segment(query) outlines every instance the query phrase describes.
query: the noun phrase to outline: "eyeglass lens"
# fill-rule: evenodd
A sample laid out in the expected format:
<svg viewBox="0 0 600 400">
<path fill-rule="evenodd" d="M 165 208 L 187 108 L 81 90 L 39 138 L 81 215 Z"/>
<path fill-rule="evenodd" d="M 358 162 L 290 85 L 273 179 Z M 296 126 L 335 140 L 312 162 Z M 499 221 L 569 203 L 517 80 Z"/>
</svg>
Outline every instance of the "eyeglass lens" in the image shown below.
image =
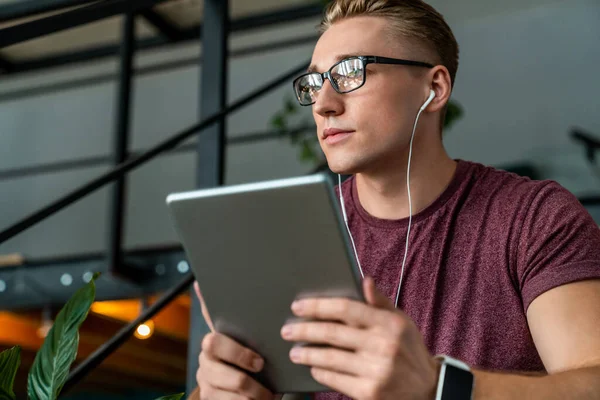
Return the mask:
<svg viewBox="0 0 600 400">
<path fill-rule="evenodd" d="M 357 58 L 344 60 L 333 67 L 330 72 L 331 78 L 334 84 L 334 88 L 340 92 L 345 93 L 353 90 L 361 86 L 364 81 L 364 65 L 362 60 Z M 321 75 L 317 73 L 308 74 L 299 79 L 296 85 L 296 93 L 301 104 L 313 104 L 316 100 L 317 93 L 323 85 L 323 79 Z"/>
</svg>

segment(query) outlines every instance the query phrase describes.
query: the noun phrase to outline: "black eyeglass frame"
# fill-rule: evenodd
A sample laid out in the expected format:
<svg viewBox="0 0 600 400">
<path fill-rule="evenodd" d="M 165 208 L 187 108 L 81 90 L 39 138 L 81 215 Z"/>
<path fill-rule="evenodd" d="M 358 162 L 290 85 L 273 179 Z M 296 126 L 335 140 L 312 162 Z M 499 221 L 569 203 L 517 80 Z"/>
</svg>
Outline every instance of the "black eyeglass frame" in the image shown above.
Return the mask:
<svg viewBox="0 0 600 400">
<path fill-rule="evenodd" d="M 402 59 L 391 58 L 378 56 L 353 56 L 341 60 L 335 63 L 329 70 L 322 73 L 316 72 L 308 72 L 299 76 L 293 80 L 293 85 L 294 93 L 300 106 L 309 106 L 315 103 L 315 101 L 309 104 L 303 104 L 300 100 L 300 98 L 296 89 L 296 83 L 301 79 L 307 76 L 316 74 L 320 76 L 322 80 L 322 84 L 324 84 L 326 79 L 330 82 L 332 86 L 337 93 L 344 94 L 349 93 L 358 89 L 364 85 L 367 77 L 366 68 L 367 64 L 383 64 L 400 65 L 421 67 L 430 68 L 434 68 L 434 65 L 424 62 Z M 361 84 L 355 88 L 345 91 L 341 91 L 331 76 L 331 71 L 340 64 L 353 59 L 360 59 L 363 64 L 363 80 Z"/>
</svg>

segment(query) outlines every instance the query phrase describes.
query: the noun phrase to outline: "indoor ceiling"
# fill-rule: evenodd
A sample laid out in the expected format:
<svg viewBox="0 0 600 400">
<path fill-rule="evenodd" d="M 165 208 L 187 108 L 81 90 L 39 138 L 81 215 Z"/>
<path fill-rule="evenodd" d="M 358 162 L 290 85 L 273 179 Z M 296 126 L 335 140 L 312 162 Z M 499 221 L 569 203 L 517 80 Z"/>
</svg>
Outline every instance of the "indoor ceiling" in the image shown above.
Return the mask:
<svg viewBox="0 0 600 400">
<path fill-rule="evenodd" d="M 0 49 L 0 74 L 8 74 L 46 68 L 84 60 L 116 55 L 120 41 L 122 18 L 119 14 L 69 29 L 8 46 Z M 159 0 L 154 7 L 139 13 L 136 19 L 136 39 L 145 43 L 137 49 L 144 49 L 160 45 L 174 44 L 186 40 L 195 40 L 199 35 L 199 27 L 203 18 L 204 0 Z M 427 0 L 430 4 L 437 8 L 446 18 L 451 26 L 462 24 L 470 20 L 483 18 L 493 15 L 512 13 L 547 4 L 564 2 L 568 0 L 509 0 L 501 2 L 474 0 L 457 0 L 450 2 L 443 0 Z M 264 21 L 254 17 L 269 15 L 268 23 L 277 23 L 277 13 L 288 12 L 286 21 L 295 21 L 298 17 L 316 16 L 315 7 L 323 7 L 324 0 L 229 0 L 231 21 L 253 19 L 253 26 L 260 26 Z M 0 0 L 0 29 L 93 5 L 96 6 L 116 0 Z M 35 9 L 47 11 L 22 18 L 4 18 L 15 9 L 31 8 Z M 289 11 L 297 10 L 305 9 L 290 16 Z M 307 13 L 306 7 L 314 10 Z M 66 5 L 61 8 L 57 5 Z"/>
<path fill-rule="evenodd" d="M 109 17 L 37 38 L 0 48 L 0 68 L 5 73 L 10 72 L 10 65 L 61 56 L 81 51 L 97 49 L 112 45 L 117 46 L 120 41 L 122 26 L 122 15 L 115 15 Z M 136 19 L 136 40 L 151 40 L 161 36 L 166 37 L 169 42 L 176 43 L 186 37 L 198 37 L 197 32 L 203 17 L 204 0 L 163 0 L 150 9 L 140 12 Z M 105 1 L 82 0 L 79 2 L 70 0 L 0 0 L 0 29 L 38 20 L 89 6 L 98 6 Z M 230 19 L 234 21 L 301 7 L 314 6 L 319 0 L 230 0 Z M 69 4 L 70 6 L 57 9 L 47 9 L 43 12 L 15 19 L 4 17 L 12 14 L 11 9 L 18 3 L 29 3 L 35 6 L 37 1 L 41 4 Z"/>
</svg>

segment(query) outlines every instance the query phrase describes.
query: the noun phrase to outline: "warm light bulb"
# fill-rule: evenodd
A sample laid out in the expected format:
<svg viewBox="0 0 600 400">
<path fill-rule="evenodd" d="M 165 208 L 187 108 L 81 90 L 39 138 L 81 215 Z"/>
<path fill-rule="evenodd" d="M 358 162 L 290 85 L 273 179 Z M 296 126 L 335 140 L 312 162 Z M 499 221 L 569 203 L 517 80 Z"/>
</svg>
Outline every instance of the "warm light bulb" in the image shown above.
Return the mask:
<svg viewBox="0 0 600 400">
<path fill-rule="evenodd" d="M 45 338 L 49 332 L 52 327 L 53 324 L 52 321 L 43 321 L 40 327 L 38 328 L 37 333 L 40 338 Z"/>
<path fill-rule="evenodd" d="M 136 338 L 141 339 L 147 339 L 152 336 L 152 335 L 154 331 L 154 324 L 152 320 L 149 320 L 144 323 L 139 325 L 136 330 L 134 334 Z"/>
<path fill-rule="evenodd" d="M 41 318 L 41 323 L 37 330 L 38 336 L 43 339 L 47 336 L 53 325 L 52 317 L 50 308 L 47 306 L 42 309 Z"/>
</svg>

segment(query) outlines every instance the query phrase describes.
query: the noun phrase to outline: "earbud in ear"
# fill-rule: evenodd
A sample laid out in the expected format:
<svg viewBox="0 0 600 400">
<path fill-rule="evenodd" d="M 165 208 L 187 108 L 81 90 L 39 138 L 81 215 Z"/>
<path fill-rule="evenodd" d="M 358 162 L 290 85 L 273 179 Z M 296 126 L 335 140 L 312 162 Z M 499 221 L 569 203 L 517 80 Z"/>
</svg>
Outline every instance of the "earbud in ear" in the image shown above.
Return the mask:
<svg viewBox="0 0 600 400">
<path fill-rule="evenodd" d="M 428 99 L 426 101 L 421 108 L 421 111 L 423 111 L 431 102 L 435 97 L 435 92 L 432 88 L 430 91 L 430 95 Z"/>
</svg>

